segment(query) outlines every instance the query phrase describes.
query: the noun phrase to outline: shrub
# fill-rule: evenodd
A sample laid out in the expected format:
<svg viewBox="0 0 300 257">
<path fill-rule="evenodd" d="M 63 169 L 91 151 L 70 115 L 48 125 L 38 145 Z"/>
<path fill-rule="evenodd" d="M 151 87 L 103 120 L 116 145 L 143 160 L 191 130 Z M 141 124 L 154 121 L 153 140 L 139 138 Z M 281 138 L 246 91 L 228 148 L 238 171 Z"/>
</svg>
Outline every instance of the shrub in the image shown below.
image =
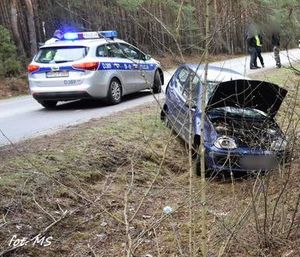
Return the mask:
<svg viewBox="0 0 300 257">
<path fill-rule="evenodd" d="M 0 25 L 0 77 L 4 77 L 11 76 L 19 74 L 22 68 L 21 66 L 21 62 L 17 59 L 17 50 L 15 45 L 11 38 L 9 30 L 4 27 Z"/>
</svg>

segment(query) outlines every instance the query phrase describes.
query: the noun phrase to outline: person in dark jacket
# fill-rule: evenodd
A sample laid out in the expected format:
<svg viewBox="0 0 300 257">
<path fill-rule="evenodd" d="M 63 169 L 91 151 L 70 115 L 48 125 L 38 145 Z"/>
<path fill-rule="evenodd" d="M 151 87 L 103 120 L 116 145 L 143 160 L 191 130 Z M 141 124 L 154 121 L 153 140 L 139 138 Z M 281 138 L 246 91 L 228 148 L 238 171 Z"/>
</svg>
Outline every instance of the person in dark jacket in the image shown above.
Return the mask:
<svg viewBox="0 0 300 257">
<path fill-rule="evenodd" d="M 274 56 L 276 62 L 276 66 L 277 68 L 281 68 L 280 51 L 280 36 L 278 32 L 273 32 L 272 37 L 272 41 Z"/>
<path fill-rule="evenodd" d="M 262 67 L 264 67 L 264 62 L 263 58 L 261 54 L 262 44 L 262 37 L 259 33 L 258 35 L 255 35 L 256 43 L 256 48 L 257 56 L 259 59 Z"/>
<path fill-rule="evenodd" d="M 248 50 L 250 54 L 250 69 L 254 69 L 261 68 L 257 66 L 257 56 L 256 43 L 256 39 L 254 34 L 248 34 L 246 38 L 248 47 Z"/>
</svg>

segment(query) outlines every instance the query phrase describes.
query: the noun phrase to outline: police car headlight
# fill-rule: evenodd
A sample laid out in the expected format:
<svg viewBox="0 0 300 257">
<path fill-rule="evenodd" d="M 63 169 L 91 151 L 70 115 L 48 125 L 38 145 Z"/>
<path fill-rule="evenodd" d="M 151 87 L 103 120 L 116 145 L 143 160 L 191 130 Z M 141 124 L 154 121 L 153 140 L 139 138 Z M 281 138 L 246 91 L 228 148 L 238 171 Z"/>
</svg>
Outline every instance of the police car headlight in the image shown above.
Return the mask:
<svg viewBox="0 0 300 257">
<path fill-rule="evenodd" d="M 237 148 L 237 145 L 234 139 L 231 138 L 226 136 L 221 136 L 223 137 L 219 137 L 214 143 L 214 146 L 221 149 L 233 149 Z"/>
<path fill-rule="evenodd" d="M 281 138 L 278 138 L 272 142 L 271 145 L 271 150 L 276 151 L 283 151 L 285 150 L 287 146 L 287 142 L 286 140 Z"/>
</svg>

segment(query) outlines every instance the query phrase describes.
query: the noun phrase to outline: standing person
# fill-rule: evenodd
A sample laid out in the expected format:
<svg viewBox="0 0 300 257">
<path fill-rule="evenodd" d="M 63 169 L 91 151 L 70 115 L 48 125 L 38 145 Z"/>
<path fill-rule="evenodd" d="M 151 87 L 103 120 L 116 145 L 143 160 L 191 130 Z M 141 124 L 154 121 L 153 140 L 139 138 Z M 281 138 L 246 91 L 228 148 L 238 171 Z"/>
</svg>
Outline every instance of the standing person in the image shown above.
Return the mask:
<svg viewBox="0 0 300 257">
<path fill-rule="evenodd" d="M 262 44 L 262 36 L 260 34 L 256 34 L 258 35 L 255 35 L 256 44 L 256 48 L 257 56 L 259 59 L 262 67 L 264 67 L 264 62 L 263 58 L 261 54 Z"/>
<path fill-rule="evenodd" d="M 261 68 L 257 66 L 257 58 L 256 41 L 255 36 L 251 35 L 248 34 L 247 37 L 248 50 L 250 54 L 250 69 L 254 69 Z"/>
<path fill-rule="evenodd" d="M 273 32 L 272 37 L 272 41 L 274 56 L 276 62 L 276 66 L 277 68 L 281 68 L 280 51 L 280 36 L 278 32 Z"/>
</svg>

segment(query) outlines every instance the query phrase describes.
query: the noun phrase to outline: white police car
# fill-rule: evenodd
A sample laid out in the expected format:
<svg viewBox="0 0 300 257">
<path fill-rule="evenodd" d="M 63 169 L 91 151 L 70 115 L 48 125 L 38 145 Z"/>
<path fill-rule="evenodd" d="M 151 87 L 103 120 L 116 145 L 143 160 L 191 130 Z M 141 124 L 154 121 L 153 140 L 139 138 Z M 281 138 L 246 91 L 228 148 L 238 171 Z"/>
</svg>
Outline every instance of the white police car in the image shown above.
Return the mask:
<svg viewBox="0 0 300 257">
<path fill-rule="evenodd" d="M 89 98 L 95 98 L 106 99 L 111 104 L 116 104 L 120 102 L 123 96 L 132 93 L 145 89 L 151 89 L 155 93 L 159 93 L 164 82 L 164 78 L 160 63 L 130 44 L 117 38 L 117 31 L 100 31 L 98 32 L 87 32 L 65 33 L 63 39 L 57 41 L 53 43 L 43 45 L 28 67 L 28 71 L 29 85 L 32 96 L 42 105 L 46 108 L 51 108 L 55 107 L 58 101 L 64 101 Z"/>
</svg>

